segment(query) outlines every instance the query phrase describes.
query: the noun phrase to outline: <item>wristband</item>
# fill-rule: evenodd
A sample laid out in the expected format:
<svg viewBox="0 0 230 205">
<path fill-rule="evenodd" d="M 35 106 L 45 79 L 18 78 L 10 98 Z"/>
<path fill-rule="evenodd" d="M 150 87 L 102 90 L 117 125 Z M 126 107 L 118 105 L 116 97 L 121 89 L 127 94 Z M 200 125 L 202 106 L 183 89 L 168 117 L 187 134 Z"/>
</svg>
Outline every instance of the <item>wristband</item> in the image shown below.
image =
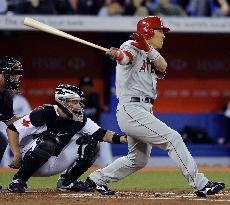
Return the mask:
<svg viewBox="0 0 230 205">
<path fill-rule="evenodd" d="M 120 139 L 121 136 L 123 136 L 116 133 L 115 132 L 112 138 L 113 143 L 116 144 L 121 144 Z"/>
<path fill-rule="evenodd" d="M 155 61 L 161 56 L 159 52 L 155 49 L 154 48 L 150 48 L 152 49 L 148 52 L 147 53 L 148 58 L 153 61 Z"/>
<path fill-rule="evenodd" d="M 125 54 L 123 52 L 123 58 L 122 59 L 118 61 L 117 59 L 117 62 L 121 65 L 127 65 L 129 62 L 129 57 Z M 122 51 L 121 50 L 121 52 L 122 52 Z"/>
</svg>

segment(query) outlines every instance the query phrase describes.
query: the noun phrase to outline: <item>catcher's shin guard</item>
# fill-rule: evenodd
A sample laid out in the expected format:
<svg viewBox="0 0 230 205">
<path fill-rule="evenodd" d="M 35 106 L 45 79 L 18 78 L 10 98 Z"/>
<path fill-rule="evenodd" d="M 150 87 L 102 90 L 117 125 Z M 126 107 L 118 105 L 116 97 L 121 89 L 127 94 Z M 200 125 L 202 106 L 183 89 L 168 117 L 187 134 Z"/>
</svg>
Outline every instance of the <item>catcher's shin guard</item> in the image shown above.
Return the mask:
<svg viewBox="0 0 230 205">
<path fill-rule="evenodd" d="M 65 178 L 61 176 L 61 178 L 60 176 L 57 182 L 57 191 L 66 192 L 72 191 L 75 192 L 83 191 L 85 192 L 89 192 L 93 191 L 93 188 L 86 183 L 82 181 L 78 180 L 72 181 L 73 182 L 65 180 Z"/>
<path fill-rule="evenodd" d="M 37 144 L 35 148 L 33 150 L 29 150 L 25 155 L 22 161 L 22 164 L 19 170 L 16 174 L 15 177 L 24 183 L 28 182 L 27 181 L 34 173 L 36 171 L 44 164 L 48 161 L 48 159 L 52 156 L 55 151 L 57 143 L 56 141 L 51 138 L 43 138 L 37 140 Z"/>
<path fill-rule="evenodd" d="M 78 151 L 79 157 L 73 164 L 70 168 L 68 168 L 66 172 L 60 176 L 65 178 L 65 181 L 70 181 L 72 182 L 76 180 L 83 174 L 92 166 L 96 159 L 98 155 L 100 148 L 97 141 L 95 141 L 90 139 L 86 141 L 88 142 L 82 142 L 84 143 L 80 144 Z M 83 144 L 86 143 L 88 144 Z"/>
</svg>

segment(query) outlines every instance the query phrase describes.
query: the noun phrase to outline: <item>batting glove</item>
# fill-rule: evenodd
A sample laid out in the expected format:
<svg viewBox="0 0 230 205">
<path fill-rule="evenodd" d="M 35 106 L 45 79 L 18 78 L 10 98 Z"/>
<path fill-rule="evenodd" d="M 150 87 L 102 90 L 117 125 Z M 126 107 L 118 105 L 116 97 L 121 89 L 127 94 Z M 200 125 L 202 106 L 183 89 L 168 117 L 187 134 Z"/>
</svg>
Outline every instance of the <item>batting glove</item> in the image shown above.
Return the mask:
<svg viewBox="0 0 230 205">
<path fill-rule="evenodd" d="M 139 33 L 133 33 L 131 36 L 135 41 L 131 43 L 132 45 L 140 49 L 146 51 L 144 52 L 149 52 L 151 49 L 151 47 L 145 39 L 143 35 Z"/>
<path fill-rule="evenodd" d="M 129 62 L 129 58 L 128 57 L 124 52 L 117 48 L 112 47 L 109 49 L 110 50 L 106 52 L 106 56 L 107 54 L 112 60 L 116 60 L 119 64 L 124 65 L 128 63 Z"/>
</svg>

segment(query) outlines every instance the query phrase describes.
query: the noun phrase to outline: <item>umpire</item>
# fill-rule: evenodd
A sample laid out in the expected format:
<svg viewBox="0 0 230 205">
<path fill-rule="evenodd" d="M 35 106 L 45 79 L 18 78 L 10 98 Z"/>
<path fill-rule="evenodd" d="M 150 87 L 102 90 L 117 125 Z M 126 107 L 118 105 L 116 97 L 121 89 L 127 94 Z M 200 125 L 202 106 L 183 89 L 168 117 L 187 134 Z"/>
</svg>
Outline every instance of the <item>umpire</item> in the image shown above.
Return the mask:
<svg viewBox="0 0 230 205">
<path fill-rule="evenodd" d="M 20 78 L 22 75 L 22 65 L 19 61 L 14 58 L 6 57 L 0 59 L 0 121 L 4 122 L 7 125 L 9 125 L 21 117 L 15 116 L 13 112 L 13 100 L 10 91 L 18 91 L 20 83 Z M 1 161 L 7 145 L 7 141 L 3 133 L 0 130 L 0 163 Z M 0 184 L 0 189 L 2 189 L 2 187 Z"/>
</svg>

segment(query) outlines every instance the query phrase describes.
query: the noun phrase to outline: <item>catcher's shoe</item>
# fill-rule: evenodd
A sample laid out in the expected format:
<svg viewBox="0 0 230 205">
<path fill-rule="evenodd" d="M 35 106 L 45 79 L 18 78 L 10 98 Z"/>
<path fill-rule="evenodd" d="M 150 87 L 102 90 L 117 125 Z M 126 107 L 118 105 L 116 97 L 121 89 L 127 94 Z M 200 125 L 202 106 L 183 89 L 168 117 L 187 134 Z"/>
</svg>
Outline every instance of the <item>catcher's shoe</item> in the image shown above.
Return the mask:
<svg viewBox="0 0 230 205">
<path fill-rule="evenodd" d="M 214 195 L 225 188 L 225 184 L 220 182 L 217 182 L 209 181 L 205 186 L 204 188 L 195 192 L 195 194 L 199 197 L 206 197 L 206 195 Z"/>
<path fill-rule="evenodd" d="M 116 192 L 111 190 L 105 185 L 101 185 L 97 184 L 88 177 L 86 180 L 86 184 L 87 182 L 92 188 L 96 190 L 103 195 L 115 195 L 116 193 Z"/>
<path fill-rule="evenodd" d="M 9 185 L 8 188 L 7 188 L 9 192 L 18 193 L 24 193 L 26 191 L 27 187 L 26 183 L 24 183 L 18 179 L 13 180 Z"/>
<path fill-rule="evenodd" d="M 65 178 L 64 177 L 60 177 L 57 182 L 57 191 L 67 192 L 70 191 L 78 192 L 80 191 L 89 192 L 93 191 L 93 188 L 86 183 L 82 181 L 78 180 L 76 180 L 72 182 L 65 181 Z"/>
</svg>

